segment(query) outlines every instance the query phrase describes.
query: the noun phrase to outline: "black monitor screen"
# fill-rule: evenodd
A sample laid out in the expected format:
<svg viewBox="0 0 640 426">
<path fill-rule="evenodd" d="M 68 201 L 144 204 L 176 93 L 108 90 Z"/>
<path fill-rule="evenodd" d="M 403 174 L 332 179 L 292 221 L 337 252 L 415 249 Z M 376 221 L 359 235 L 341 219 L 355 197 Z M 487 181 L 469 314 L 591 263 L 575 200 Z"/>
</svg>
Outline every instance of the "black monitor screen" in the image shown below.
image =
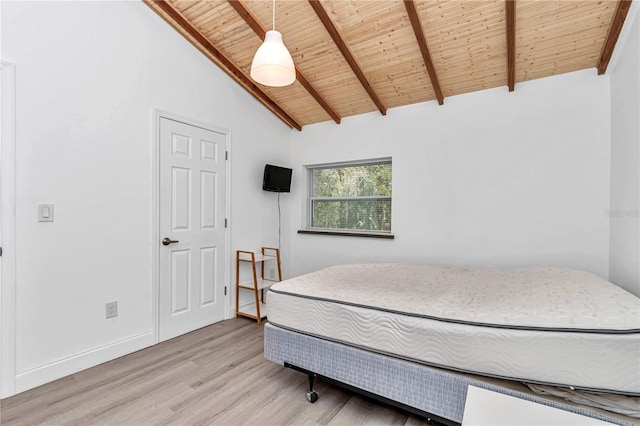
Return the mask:
<svg viewBox="0 0 640 426">
<path fill-rule="evenodd" d="M 271 165 L 267 164 L 264 171 L 263 190 L 275 192 L 290 192 L 291 179 L 292 175 L 292 169 Z"/>
</svg>

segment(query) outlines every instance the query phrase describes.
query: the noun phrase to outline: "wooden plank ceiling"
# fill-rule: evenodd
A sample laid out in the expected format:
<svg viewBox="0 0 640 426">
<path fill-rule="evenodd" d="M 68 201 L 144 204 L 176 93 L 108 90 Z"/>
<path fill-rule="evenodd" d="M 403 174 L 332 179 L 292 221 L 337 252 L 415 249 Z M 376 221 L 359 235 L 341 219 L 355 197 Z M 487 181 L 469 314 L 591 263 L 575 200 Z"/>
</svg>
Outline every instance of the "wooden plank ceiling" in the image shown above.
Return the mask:
<svg viewBox="0 0 640 426">
<path fill-rule="evenodd" d="M 517 83 L 567 72 L 596 67 L 600 75 L 605 72 L 632 0 L 403 0 L 276 0 L 276 29 L 281 32 L 296 65 L 297 81 L 288 87 L 274 88 L 259 85 L 249 78 L 250 63 L 267 30 L 272 29 L 272 0 L 142 0 L 251 94 L 289 126 L 301 130 L 304 125 L 330 120 L 340 123 L 341 118 L 373 111 L 385 115 L 389 108 L 433 100 L 443 105 L 449 96 L 502 86 L 517 91 Z"/>
</svg>

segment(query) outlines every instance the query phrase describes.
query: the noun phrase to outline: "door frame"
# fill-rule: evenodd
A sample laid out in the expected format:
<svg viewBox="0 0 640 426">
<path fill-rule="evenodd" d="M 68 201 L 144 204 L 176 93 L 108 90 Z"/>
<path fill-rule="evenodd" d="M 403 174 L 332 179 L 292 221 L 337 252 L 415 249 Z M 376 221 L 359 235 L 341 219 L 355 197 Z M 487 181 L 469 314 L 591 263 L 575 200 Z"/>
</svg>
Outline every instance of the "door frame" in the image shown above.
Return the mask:
<svg viewBox="0 0 640 426">
<path fill-rule="evenodd" d="M 153 212 L 152 223 L 152 314 L 153 331 L 155 338 L 155 343 L 159 343 L 159 320 L 160 252 L 160 171 L 160 121 L 164 118 L 225 135 L 225 149 L 228 154 L 225 166 L 226 171 L 225 200 L 225 217 L 229 220 L 231 213 L 231 202 L 230 195 L 231 183 L 230 179 L 231 175 L 231 131 L 221 127 L 195 120 L 156 108 L 153 113 L 153 130 L 154 128 L 152 155 L 153 186 L 152 197 Z M 229 320 L 231 293 L 230 282 L 231 260 L 230 256 L 231 238 L 231 228 L 230 224 L 225 228 L 224 259 L 224 285 L 228 288 L 225 296 L 224 307 L 224 318 Z"/>
<path fill-rule="evenodd" d="M 0 59 L 0 93 L 1 133 L 0 138 L 1 162 L 0 166 L 2 207 L 0 214 L 0 234 L 3 252 L 1 260 L 0 279 L 0 398 L 11 396 L 15 394 L 16 361 L 16 243 L 15 234 L 16 210 L 15 199 L 16 195 L 15 182 L 16 165 L 15 160 L 16 134 L 16 89 L 15 64 Z"/>
</svg>

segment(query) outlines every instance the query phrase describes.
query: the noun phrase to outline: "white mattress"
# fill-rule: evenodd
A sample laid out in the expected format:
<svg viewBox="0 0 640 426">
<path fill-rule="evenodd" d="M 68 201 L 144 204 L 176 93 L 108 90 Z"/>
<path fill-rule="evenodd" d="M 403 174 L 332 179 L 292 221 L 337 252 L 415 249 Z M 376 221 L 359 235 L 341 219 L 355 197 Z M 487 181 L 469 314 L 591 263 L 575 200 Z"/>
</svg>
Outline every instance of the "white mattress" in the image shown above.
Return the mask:
<svg viewBox="0 0 640 426">
<path fill-rule="evenodd" d="M 447 268 L 413 264 L 384 264 L 380 263 L 336 266 L 274 284 L 267 297 L 267 313 L 269 321 L 277 325 L 321 337 L 437 366 L 484 375 L 509 378 L 530 382 L 640 396 L 640 299 L 595 275 L 582 271 L 556 268 L 490 269 Z"/>
</svg>

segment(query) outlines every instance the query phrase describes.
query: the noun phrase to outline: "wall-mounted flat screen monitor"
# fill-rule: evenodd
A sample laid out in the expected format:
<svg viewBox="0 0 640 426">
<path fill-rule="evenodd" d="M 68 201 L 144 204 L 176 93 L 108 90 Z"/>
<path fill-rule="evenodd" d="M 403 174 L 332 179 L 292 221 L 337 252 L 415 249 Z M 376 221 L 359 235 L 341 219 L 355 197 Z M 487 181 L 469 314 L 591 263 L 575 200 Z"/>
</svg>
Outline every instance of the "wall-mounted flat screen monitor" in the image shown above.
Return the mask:
<svg viewBox="0 0 640 426">
<path fill-rule="evenodd" d="M 291 179 L 292 175 L 292 169 L 267 164 L 264 169 L 263 190 L 274 192 L 290 192 Z"/>
</svg>

